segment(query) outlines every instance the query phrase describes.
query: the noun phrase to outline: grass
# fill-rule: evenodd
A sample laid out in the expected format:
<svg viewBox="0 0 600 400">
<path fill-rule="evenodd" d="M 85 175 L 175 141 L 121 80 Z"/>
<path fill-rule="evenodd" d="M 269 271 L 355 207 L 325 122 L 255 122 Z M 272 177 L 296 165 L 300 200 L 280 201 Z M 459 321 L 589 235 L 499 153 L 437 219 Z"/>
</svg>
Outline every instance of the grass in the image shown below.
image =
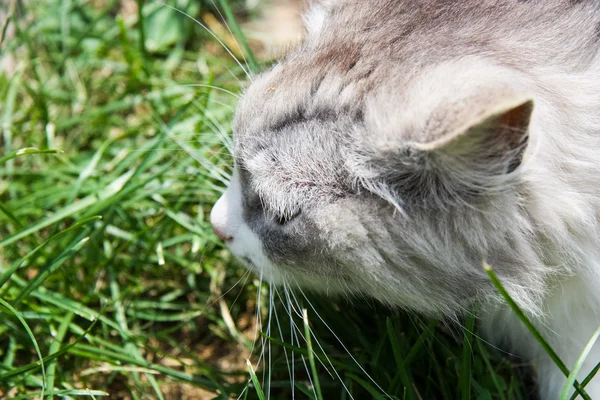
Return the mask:
<svg viewBox="0 0 600 400">
<path fill-rule="evenodd" d="M 237 57 L 246 56 L 253 70 L 259 66 L 233 17 L 247 12 L 240 3 L 218 2 L 242 45 L 238 48 L 223 26 L 214 24 L 222 18 L 212 2 L 180 1 L 171 3 L 184 14 L 158 2 L 70 0 L 40 0 L 19 7 L 12 21 L 17 33 L 2 44 L 2 54 L 14 56 L 15 72 L 0 74 L 0 119 L 2 128 L 0 170 L 0 398 L 104 397 L 139 399 L 289 398 L 358 399 L 531 399 L 531 384 L 522 361 L 504 357 L 471 333 L 443 323 L 389 310 L 367 302 L 354 303 L 268 288 L 240 267 L 212 233 L 207 213 L 225 187 L 230 173 L 230 123 L 245 66 L 236 64 L 214 37 L 183 13 L 210 24 L 215 34 Z"/>
</svg>

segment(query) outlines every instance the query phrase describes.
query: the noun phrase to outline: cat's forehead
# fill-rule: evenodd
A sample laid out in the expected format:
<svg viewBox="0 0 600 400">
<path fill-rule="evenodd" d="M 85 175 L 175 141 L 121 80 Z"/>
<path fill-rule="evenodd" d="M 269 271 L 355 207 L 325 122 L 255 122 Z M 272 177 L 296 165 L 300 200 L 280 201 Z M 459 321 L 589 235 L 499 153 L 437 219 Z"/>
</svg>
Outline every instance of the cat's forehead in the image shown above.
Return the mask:
<svg viewBox="0 0 600 400">
<path fill-rule="evenodd" d="M 348 174 L 345 170 L 345 150 L 352 133 L 362 126 L 364 98 L 372 86 L 370 79 L 373 69 L 360 63 L 360 56 L 353 53 L 354 49 L 324 48 L 310 53 L 294 54 L 254 80 L 246 92 L 237 109 L 235 124 L 235 152 L 237 163 L 247 170 L 264 194 L 282 187 L 291 194 L 300 190 L 305 196 L 318 197 L 338 196 L 348 185 Z"/>
<path fill-rule="evenodd" d="M 341 116 L 345 117 L 352 116 L 359 118 L 365 95 L 374 85 L 373 77 L 377 67 L 361 56 L 359 46 L 354 44 L 342 42 L 338 45 L 324 46 L 313 51 L 302 49 L 297 51 L 265 73 L 255 79 L 245 93 L 236 111 L 235 129 L 241 140 L 248 136 L 263 135 L 269 132 L 278 132 L 283 126 L 308 120 L 335 120 Z"/>
<path fill-rule="evenodd" d="M 244 189 L 248 192 L 255 192 L 273 209 L 290 209 L 300 201 L 316 203 L 328 202 L 336 198 L 345 197 L 349 192 L 352 184 L 349 172 L 346 167 L 345 143 L 344 134 L 336 123 L 325 121 L 308 120 L 285 126 L 277 132 L 269 132 L 262 136 L 246 137 L 243 145 L 238 146 L 236 157 L 237 166 L 242 170 Z"/>
</svg>

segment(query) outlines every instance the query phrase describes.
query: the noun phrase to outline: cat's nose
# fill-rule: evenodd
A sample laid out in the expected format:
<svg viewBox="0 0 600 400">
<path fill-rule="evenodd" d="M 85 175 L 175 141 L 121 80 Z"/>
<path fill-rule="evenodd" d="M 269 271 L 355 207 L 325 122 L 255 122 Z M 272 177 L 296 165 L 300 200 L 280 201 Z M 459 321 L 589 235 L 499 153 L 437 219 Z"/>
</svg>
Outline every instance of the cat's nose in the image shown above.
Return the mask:
<svg viewBox="0 0 600 400">
<path fill-rule="evenodd" d="M 230 226 L 231 226 L 230 216 L 228 216 L 228 196 L 226 192 L 215 204 L 211 211 L 210 218 L 212 226 L 213 231 L 218 238 L 225 242 L 229 242 L 233 240 L 233 236 L 231 232 Z"/>
<path fill-rule="evenodd" d="M 212 226 L 212 229 L 216 236 L 220 239 L 225 242 L 229 242 L 229 241 L 233 240 L 233 237 L 232 236 L 227 234 L 220 229 L 222 228 L 217 227 L 214 223 Z"/>
</svg>

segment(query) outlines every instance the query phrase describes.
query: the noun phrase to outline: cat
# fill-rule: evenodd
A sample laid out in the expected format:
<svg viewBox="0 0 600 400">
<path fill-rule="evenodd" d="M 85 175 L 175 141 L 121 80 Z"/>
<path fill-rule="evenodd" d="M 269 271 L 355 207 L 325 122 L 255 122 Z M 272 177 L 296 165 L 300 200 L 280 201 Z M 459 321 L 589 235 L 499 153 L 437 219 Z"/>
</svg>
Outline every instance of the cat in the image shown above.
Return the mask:
<svg viewBox="0 0 600 400">
<path fill-rule="evenodd" d="M 210 213 L 214 231 L 247 266 L 272 283 L 287 282 L 323 292 L 369 296 L 391 306 L 435 316 L 459 316 L 475 303 L 480 304 L 480 324 L 488 339 L 535 363 L 541 399 L 557 399 L 567 379 L 501 298 L 482 266 L 485 261 L 570 369 L 600 321 L 600 1 L 537 0 L 331 0 L 314 4 L 306 17 L 307 34 L 302 44 L 250 83 L 238 106 L 234 120 L 235 166 L 230 185 Z M 600 344 L 594 345 L 577 378 L 581 381 L 600 361 Z M 600 378 L 585 386 L 591 398 L 600 398 Z"/>
</svg>

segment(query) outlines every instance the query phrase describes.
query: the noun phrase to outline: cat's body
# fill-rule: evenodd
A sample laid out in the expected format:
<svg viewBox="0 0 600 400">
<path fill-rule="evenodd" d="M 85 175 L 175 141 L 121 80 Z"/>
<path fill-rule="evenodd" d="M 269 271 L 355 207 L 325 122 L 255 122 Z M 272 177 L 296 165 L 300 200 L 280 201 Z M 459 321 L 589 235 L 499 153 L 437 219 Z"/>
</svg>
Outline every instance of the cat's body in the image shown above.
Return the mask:
<svg viewBox="0 0 600 400">
<path fill-rule="evenodd" d="M 314 9 L 307 18 L 309 32 L 304 44 L 250 85 L 236 114 L 236 168 L 230 188 L 215 207 L 211 216 L 216 233 L 228 241 L 229 247 L 268 280 L 291 282 L 323 291 L 373 297 L 390 305 L 435 315 L 461 314 L 475 301 L 483 303 L 482 326 L 496 343 L 537 363 L 542 400 L 557 398 L 565 378 L 521 324 L 503 305 L 481 266 L 486 259 L 518 304 L 527 311 L 570 369 L 600 321 L 600 2 L 553 1 L 479 0 L 466 1 L 338 0 Z M 580 381 L 600 360 L 600 345 L 595 345 L 579 375 Z M 591 398 L 600 398 L 600 379 L 586 386 Z"/>
</svg>

